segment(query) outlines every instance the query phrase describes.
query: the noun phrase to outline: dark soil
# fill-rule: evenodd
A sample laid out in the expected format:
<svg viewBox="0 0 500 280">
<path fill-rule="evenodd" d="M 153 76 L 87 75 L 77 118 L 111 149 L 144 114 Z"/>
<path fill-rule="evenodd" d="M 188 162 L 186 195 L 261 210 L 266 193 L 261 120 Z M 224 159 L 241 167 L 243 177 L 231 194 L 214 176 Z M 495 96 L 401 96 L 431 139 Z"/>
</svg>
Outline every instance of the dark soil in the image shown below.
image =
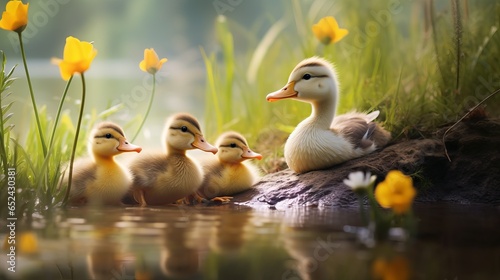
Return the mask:
<svg viewBox="0 0 500 280">
<path fill-rule="evenodd" d="M 263 206 L 281 208 L 294 206 L 349 207 L 357 205 L 357 197 L 343 182 L 350 172 L 361 170 L 377 175 L 377 182 L 383 180 L 388 171 L 397 169 L 412 177 L 418 192 L 416 202 L 432 202 L 443 201 L 463 204 L 480 203 L 500 205 L 500 119 L 486 119 L 458 123 L 446 136 L 445 143 L 451 162 L 446 157 L 442 137 L 447 128 L 438 131 L 433 139 L 408 140 L 392 144 L 367 156 L 349 161 L 335 166 L 330 169 L 314 171 L 298 175 L 288 169 L 264 176 L 254 189 L 235 196 L 233 201 L 252 206 Z"/>
</svg>

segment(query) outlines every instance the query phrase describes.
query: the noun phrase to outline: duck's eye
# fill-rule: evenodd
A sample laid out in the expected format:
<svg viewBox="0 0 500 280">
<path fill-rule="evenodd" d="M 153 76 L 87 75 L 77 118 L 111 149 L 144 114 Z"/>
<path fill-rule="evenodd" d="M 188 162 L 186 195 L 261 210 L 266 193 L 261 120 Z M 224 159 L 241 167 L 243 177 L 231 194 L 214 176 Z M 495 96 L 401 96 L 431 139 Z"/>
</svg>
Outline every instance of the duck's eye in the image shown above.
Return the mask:
<svg viewBox="0 0 500 280">
<path fill-rule="evenodd" d="M 305 80 L 309 80 L 312 76 L 309 74 L 304 74 L 303 79 Z"/>
<path fill-rule="evenodd" d="M 237 146 L 235 143 L 231 143 L 230 146 L 232 148 L 236 148 Z"/>
<path fill-rule="evenodd" d="M 185 126 L 182 126 L 181 129 L 182 132 L 187 132 L 188 130 L 189 129 Z"/>
<path fill-rule="evenodd" d="M 109 139 L 113 137 L 112 136 L 110 133 L 106 133 L 108 134 L 105 134 L 105 138 Z"/>
</svg>

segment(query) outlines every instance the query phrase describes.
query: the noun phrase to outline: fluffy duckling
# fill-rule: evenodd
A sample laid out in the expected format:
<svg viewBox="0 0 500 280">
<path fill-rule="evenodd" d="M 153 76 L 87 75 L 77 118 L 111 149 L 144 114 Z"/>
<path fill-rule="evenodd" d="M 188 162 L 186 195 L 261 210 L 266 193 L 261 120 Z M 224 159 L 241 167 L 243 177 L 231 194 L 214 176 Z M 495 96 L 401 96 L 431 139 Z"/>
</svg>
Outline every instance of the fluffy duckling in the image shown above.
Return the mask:
<svg viewBox="0 0 500 280">
<path fill-rule="evenodd" d="M 202 163 L 204 172 L 204 179 L 198 193 L 201 197 L 217 201 L 226 202 L 230 200 L 232 195 L 242 192 L 251 188 L 258 180 L 260 176 L 259 172 L 256 167 L 244 161 L 248 159 L 262 159 L 262 155 L 254 152 L 249 148 L 246 139 L 240 134 L 236 132 L 226 132 L 219 137 L 215 144 L 219 150 L 216 158 L 205 159 Z"/>
<path fill-rule="evenodd" d="M 163 137 L 166 141 L 165 146 L 166 154 L 158 155 L 150 155 L 139 159 L 133 162 L 130 169 L 133 175 L 133 185 L 132 190 L 134 199 L 142 206 L 151 205 L 163 205 L 172 203 L 193 193 L 200 187 L 203 179 L 203 174 L 201 166 L 185 154 L 187 150 L 198 149 L 208 152 L 217 153 L 217 148 L 206 142 L 203 136 L 198 122 L 195 117 L 184 113 L 180 113 L 171 117 L 167 122 L 164 132 Z"/>
<path fill-rule="evenodd" d="M 299 174 L 313 170 L 324 169 L 351 159 L 366 155 L 387 144 L 391 137 L 389 132 L 376 123 L 372 122 L 379 114 L 379 110 L 367 114 L 355 112 L 335 117 L 335 113 L 339 90 L 336 73 L 331 63 L 321 58 L 313 57 L 304 60 L 295 67 L 289 77 L 288 82 L 282 89 L 267 95 L 267 100 L 271 102 L 289 98 L 312 104 L 312 114 L 300 123 L 290 135 L 285 145 L 284 152 L 286 162 L 291 169 Z"/>
<path fill-rule="evenodd" d="M 109 122 L 105 122 L 98 125 L 92 132 L 89 141 L 89 152 L 93 158 L 77 160 L 73 167 L 72 185 L 69 200 L 71 204 L 76 205 L 90 204 L 105 205 L 120 205 L 122 199 L 130 189 L 132 182 L 132 178 L 129 172 L 115 161 L 114 156 L 124 152 L 141 152 L 142 148 L 128 142 L 122 129 L 116 124 Z M 68 184 L 68 173 L 63 180 L 63 184 Z"/>
</svg>

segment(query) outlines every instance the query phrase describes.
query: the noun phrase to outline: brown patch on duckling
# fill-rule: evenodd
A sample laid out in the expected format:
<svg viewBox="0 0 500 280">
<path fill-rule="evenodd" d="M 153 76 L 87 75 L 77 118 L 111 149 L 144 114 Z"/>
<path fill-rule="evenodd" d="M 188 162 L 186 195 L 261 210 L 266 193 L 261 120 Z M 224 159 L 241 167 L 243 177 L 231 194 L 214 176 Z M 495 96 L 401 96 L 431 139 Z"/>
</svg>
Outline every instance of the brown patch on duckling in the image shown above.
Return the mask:
<svg viewBox="0 0 500 280">
<path fill-rule="evenodd" d="M 113 123 L 109 122 L 104 122 L 100 124 L 99 124 L 96 129 L 98 130 L 108 128 L 113 130 L 120 134 L 121 136 L 125 137 L 123 130 L 122 131 L 121 127 L 120 127 Z M 97 134 L 96 137 L 98 137 Z"/>
<path fill-rule="evenodd" d="M 316 62 L 309 62 L 311 63 L 307 63 L 303 65 L 298 65 L 300 66 L 296 69 L 307 67 L 319 67 L 324 66 L 323 64 Z"/>
<path fill-rule="evenodd" d="M 219 137 L 222 139 L 226 139 L 231 138 L 237 141 L 238 143 L 239 141 L 241 145 L 248 146 L 247 142 L 246 141 L 239 133 L 233 132 L 228 132 Z M 220 143 L 215 144 L 220 148 L 221 147 L 228 147 L 231 145 L 223 145 Z"/>
<path fill-rule="evenodd" d="M 200 125 L 199 124 L 197 120 L 195 119 L 190 115 L 184 113 L 180 113 L 174 117 L 176 118 L 174 119 L 183 120 L 191 124 L 197 128 L 197 129 L 201 131 Z"/>
<path fill-rule="evenodd" d="M 142 186 L 148 186 L 152 184 L 156 180 L 156 176 L 152 176 L 156 174 L 160 174 L 167 170 L 167 160 L 162 157 L 156 158 L 152 156 L 151 157 L 147 157 L 139 159 L 135 162 L 133 164 L 130 168 L 131 173 L 133 178 L 133 186 L 139 185 Z M 147 169 L 142 169 L 141 166 L 147 166 Z"/>
</svg>

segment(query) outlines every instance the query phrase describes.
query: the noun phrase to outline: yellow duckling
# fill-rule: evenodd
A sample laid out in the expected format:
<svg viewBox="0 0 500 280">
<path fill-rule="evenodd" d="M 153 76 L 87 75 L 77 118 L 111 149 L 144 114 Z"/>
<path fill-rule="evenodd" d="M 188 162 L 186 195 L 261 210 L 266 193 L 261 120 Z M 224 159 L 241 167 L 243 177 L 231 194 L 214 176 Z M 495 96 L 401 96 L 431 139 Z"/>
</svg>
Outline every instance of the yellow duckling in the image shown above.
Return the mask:
<svg viewBox="0 0 500 280">
<path fill-rule="evenodd" d="M 141 152 L 142 148 L 128 142 L 122 129 L 116 124 L 109 122 L 105 122 L 98 125 L 92 132 L 89 140 L 90 144 L 89 149 L 92 158 L 78 160 L 73 167 L 72 185 L 69 200 L 71 204 L 76 205 L 91 204 L 120 205 L 122 199 L 130 189 L 132 182 L 132 178 L 129 172 L 115 161 L 114 156 L 124 152 Z M 63 180 L 63 184 L 68 185 L 68 173 Z"/>
<path fill-rule="evenodd" d="M 166 139 L 166 154 L 158 155 L 150 155 L 136 160 L 131 166 L 131 171 L 133 175 L 133 186 L 132 190 L 134 198 L 141 206 L 152 205 L 163 205 L 172 203 L 193 193 L 200 187 L 203 179 L 203 174 L 201 166 L 185 154 L 187 150 L 198 149 L 208 152 L 217 153 L 217 148 L 206 142 L 203 136 L 198 122 L 195 117 L 184 113 L 180 113 L 171 117 L 167 122 L 164 132 L 164 139 Z"/>
<path fill-rule="evenodd" d="M 242 192 L 249 189 L 259 180 L 260 176 L 258 169 L 244 160 L 251 159 L 262 159 L 262 155 L 254 152 L 249 148 L 246 140 L 243 136 L 236 132 L 226 132 L 219 137 L 216 144 L 219 150 L 216 158 L 204 159 L 202 162 L 204 173 L 204 179 L 198 193 L 202 197 L 208 199 L 216 200 L 224 202 L 229 201 L 232 195 Z"/>
<path fill-rule="evenodd" d="M 282 89 L 267 95 L 267 100 L 271 102 L 288 98 L 310 103 L 312 107 L 312 114 L 300 123 L 290 135 L 285 145 L 284 152 L 286 162 L 293 171 L 300 173 L 327 168 L 354 158 L 360 157 L 372 152 L 378 148 L 385 146 L 391 138 L 390 133 L 373 121 L 379 114 L 379 110 L 367 114 L 355 112 L 337 116 L 334 119 L 339 90 L 336 73 L 331 63 L 321 58 L 313 57 L 304 60 L 295 67 L 289 77 L 288 82 Z"/>
</svg>

